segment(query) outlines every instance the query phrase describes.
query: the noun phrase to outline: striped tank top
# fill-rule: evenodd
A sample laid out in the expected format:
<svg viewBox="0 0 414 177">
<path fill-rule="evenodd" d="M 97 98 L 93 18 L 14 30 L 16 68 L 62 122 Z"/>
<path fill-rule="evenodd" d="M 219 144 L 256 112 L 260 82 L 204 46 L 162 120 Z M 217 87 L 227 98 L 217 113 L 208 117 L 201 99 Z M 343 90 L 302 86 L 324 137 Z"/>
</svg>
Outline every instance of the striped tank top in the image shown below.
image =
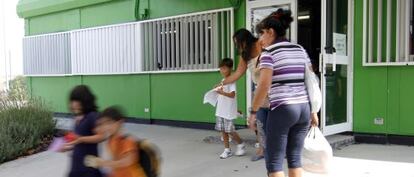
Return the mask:
<svg viewBox="0 0 414 177">
<path fill-rule="evenodd" d="M 304 81 L 304 76 L 306 64 L 311 62 L 308 55 L 304 49 L 299 45 L 283 40 L 285 41 L 278 42 L 266 48 L 262 53 L 260 60 L 260 67 L 261 69 L 265 68 L 273 70 L 272 81 L 271 87 L 269 91 L 270 107 L 272 110 L 282 105 L 294 104 L 307 103 L 309 102 L 308 95 Z"/>
</svg>

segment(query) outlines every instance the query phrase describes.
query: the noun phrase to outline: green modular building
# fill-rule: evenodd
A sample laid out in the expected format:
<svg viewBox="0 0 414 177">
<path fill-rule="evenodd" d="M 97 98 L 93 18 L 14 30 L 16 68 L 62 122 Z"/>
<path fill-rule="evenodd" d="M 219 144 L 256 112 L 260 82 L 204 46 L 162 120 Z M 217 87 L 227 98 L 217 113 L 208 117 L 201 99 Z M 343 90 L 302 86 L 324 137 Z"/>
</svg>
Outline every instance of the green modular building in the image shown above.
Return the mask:
<svg viewBox="0 0 414 177">
<path fill-rule="evenodd" d="M 154 123 L 169 123 L 179 125 L 211 125 L 214 121 L 214 108 L 202 104 L 203 95 L 221 80 L 217 67 L 220 58 L 231 57 L 237 63 L 239 59 L 231 38 L 233 32 L 241 28 L 254 29 L 255 24 L 271 12 L 279 8 L 290 8 L 295 19 L 289 32 L 289 39 L 305 47 L 309 54 L 313 64 L 320 74 L 324 101 L 321 113 L 321 127 L 326 135 L 344 132 L 352 132 L 360 134 L 370 134 L 408 136 L 414 136 L 414 93 L 413 0 L 389 0 L 20 0 L 17 7 L 17 12 L 21 18 L 25 18 L 24 59 L 24 70 L 32 96 L 40 96 L 50 103 L 56 113 L 68 113 L 67 96 L 70 89 L 79 84 L 89 85 L 98 97 L 98 103 L 101 108 L 115 104 L 123 106 L 128 116 L 133 120 Z M 252 85 L 248 74 L 237 82 L 238 108 L 246 113 L 251 102 Z M 241 119 L 237 122 L 242 126 L 246 122 Z"/>
</svg>

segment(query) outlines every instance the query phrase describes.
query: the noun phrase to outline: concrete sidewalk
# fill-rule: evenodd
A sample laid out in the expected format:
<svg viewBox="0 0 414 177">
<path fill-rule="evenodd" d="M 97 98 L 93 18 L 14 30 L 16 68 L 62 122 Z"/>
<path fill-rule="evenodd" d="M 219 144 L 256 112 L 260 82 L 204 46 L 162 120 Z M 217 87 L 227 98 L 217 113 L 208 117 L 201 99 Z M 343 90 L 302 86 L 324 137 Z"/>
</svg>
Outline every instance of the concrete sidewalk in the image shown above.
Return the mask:
<svg viewBox="0 0 414 177">
<path fill-rule="evenodd" d="M 161 149 L 163 158 L 162 173 L 162 177 L 191 177 L 195 176 L 202 177 L 265 177 L 265 170 L 264 161 L 254 162 L 250 162 L 250 157 L 254 152 L 253 147 L 249 146 L 247 156 L 241 157 L 231 157 L 230 159 L 220 160 L 218 156 L 224 148 L 219 144 L 208 144 L 202 141 L 206 136 L 216 136 L 217 132 L 213 131 L 179 128 L 151 125 L 126 124 L 125 129 L 127 133 L 143 138 L 147 138 L 157 144 Z M 392 176 L 407 177 L 414 177 L 414 147 L 387 145 L 375 145 L 358 144 L 349 146 L 334 151 L 333 169 L 330 175 L 321 175 L 305 173 L 305 177 L 323 176 L 342 177 L 388 177 Z M 69 154 L 45 152 L 25 158 L 20 159 L 0 165 L 0 177 L 64 177 L 67 172 L 69 158 Z M 243 135 L 248 134 L 247 130 L 242 130 Z"/>
</svg>

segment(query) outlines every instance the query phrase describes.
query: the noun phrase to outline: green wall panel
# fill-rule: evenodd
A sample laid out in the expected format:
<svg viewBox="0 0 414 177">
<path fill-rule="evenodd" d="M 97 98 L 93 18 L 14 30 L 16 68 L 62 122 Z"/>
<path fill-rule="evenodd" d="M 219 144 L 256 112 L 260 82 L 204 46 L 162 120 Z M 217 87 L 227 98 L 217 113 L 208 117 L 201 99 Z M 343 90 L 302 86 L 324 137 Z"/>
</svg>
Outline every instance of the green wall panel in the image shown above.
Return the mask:
<svg viewBox="0 0 414 177">
<path fill-rule="evenodd" d="M 30 23 L 29 19 L 25 19 L 24 23 L 25 21 L 24 27 L 25 33 L 25 37 L 26 36 L 30 35 Z"/>
<path fill-rule="evenodd" d="M 353 99 L 354 107 L 354 131 L 358 132 L 381 133 L 386 133 L 387 117 L 387 68 L 363 68 L 360 66 L 355 68 L 354 87 L 354 101 Z M 384 118 L 384 125 L 374 125 L 374 118 Z"/>
<path fill-rule="evenodd" d="M 400 90 L 400 105 L 399 103 L 400 111 L 400 134 L 409 135 L 414 135 L 414 105 L 413 107 L 414 94 L 413 90 L 414 86 L 414 67 L 409 66 L 411 67 L 406 66 L 401 68 L 401 77 L 394 79 L 401 79 Z"/>
<path fill-rule="evenodd" d="M 189 13 L 201 11 L 211 10 L 215 9 L 231 7 L 230 1 L 226 0 L 211 0 L 207 1 L 203 0 L 150 0 L 149 3 L 150 3 L 149 8 L 150 6 L 150 18 L 156 18 L 176 15 Z M 167 8 L 160 8 L 162 7 L 169 7 Z M 141 0 L 144 1 L 146 0 Z"/>
<path fill-rule="evenodd" d="M 98 104 L 101 110 L 108 106 L 115 105 L 119 105 L 124 109 L 127 116 L 131 117 L 146 118 L 150 118 L 150 113 L 144 112 L 145 108 L 150 108 L 150 100 L 149 75 L 115 75 L 109 76 L 83 76 L 83 84 L 90 86 L 90 87 L 96 95 Z"/>
<path fill-rule="evenodd" d="M 202 104 L 205 91 L 206 92 L 213 87 L 212 86 L 220 81 L 220 77 L 218 73 L 187 73 L 183 74 L 156 74 L 151 76 L 151 96 L 152 100 L 151 104 L 152 110 L 152 118 L 159 119 L 174 120 L 200 122 L 214 122 L 214 108 L 211 106 Z"/>
<path fill-rule="evenodd" d="M 135 21 L 135 4 L 136 0 L 84 0 L 92 2 L 84 3 L 78 0 L 61 0 L 54 3 L 66 3 L 66 1 L 76 1 L 76 3 L 82 3 L 73 6 L 74 10 L 66 10 L 62 9 L 61 11 L 43 9 L 42 13 L 36 12 L 39 16 L 28 16 L 24 17 L 28 20 L 28 24 L 26 28 L 26 35 L 30 35 L 64 31 L 75 29 L 122 23 Z M 151 19 L 194 12 L 231 7 L 230 1 L 222 0 L 214 0 L 211 2 L 206 3 L 206 1 L 200 0 L 150 0 L 152 1 L 141 0 L 140 7 L 140 14 L 143 14 L 143 9 L 149 7 L 149 16 Z M 240 28 L 245 26 L 245 3 L 243 0 L 241 7 L 235 11 L 235 25 L 236 29 Z M 46 6 L 50 2 L 46 0 L 38 0 L 33 2 L 33 4 L 42 3 L 42 6 Z M 23 4 L 31 4 L 30 1 L 26 0 Z M 18 9 L 23 8 L 19 6 Z"/>
<path fill-rule="evenodd" d="M 400 132 L 400 100 L 401 96 L 400 92 L 401 76 L 401 68 L 399 67 L 390 67 L 388 70 L 388 95 L 387 116 L 387 133 L 394 134 L 399 134 Z"/>
<path fill-rule="evenodd" d="M 180 120 L 198 122 L 214 122 L 214 108 L 210 106 L 202 104 L 202 98 L 205 92 L 220 80 L 220 76 L 217 71 L 216 73 L 192 73 L 170 74 L 141 75 L 99 76 L 85 76 L 79 77 L 82 83 L 91 86 L 98 98 L 98 103 L 102 108 L 109 105 L 118 104 L 125 107 L 129 116 L 144 118 L 157 118 L 169 120 Z M 26 34 L 33 35 L 35 34 L 46 33 L 98 26 L 134 21 L 135 19 L 135 0 L 100 0 L 95 0 L 105 2 L 92 4 L 92 0 L 88 0 L 91 4 L 76 7 L 76 9 L 68 11 L 60 11 L 40 16 L 32 17 L 27 19 Z M 217 0 L 210 2 L 199 0 L 153 0 L 149 1 L 141 0 L 140 13 L 145 8 L 150 7 L 150 18 L 155 18 L 223 8 L 231 7 L 229 1 Z M 60 99 L 50 97 L 39 90 L 48 86 L 47 79 L 43 81 L 44 85 L 41 86 L 36 84 L 40 78 L 34 78 L 32 87 L 34 93 L 38 93 L 53 102 L 60 102 L 55 112 L 67 112 L 66 105 L 66 99 Z M 240 110 L 245 111 L 246 100 L 245 79 L 243 76 L 238 82 L 238 101 Z M 241 8 L 235 11 L 235 30 L 245 26 L 245 3 L 243 2 Z M 65 94 L 76 84 L 71 85 L 63 85 L 60 87 L 66 87 Z M 149 107 L 151 113 L 145 113 L 143 109 Z M 245 120 L 238 120 L 237 124 L 245 124 Z M 171 89 L 171 83 L 178 88 Z M 175 102 L 170 100 L 182 100 L 182 102 Z M 30 3 L 29 0 L 22 0 L 26 3 Z M 112 84 L 108 88 L 108 81 Z M 61 3 L 69 0 L 60 0 Z M 36 10 L 34 6 L 32 10 Z"/>
<path fill-rule="evenodd" d="M 30 77 L 26 77 L 26 86 L 29 97 L 31 97 L 33 92 L 32 91 L 33 86 L 32 85 L 32 78 Z"/>
<path fill-rule="evenodd" d="M 362 32 L 357 32 L 362 30 L 363 18 L 358 18 L 363 16 L 363 1 L 355 1 L 355 7 L 354 42 L 354 95 L 353 103 L 354 113 L 353 117 L 354 129 L 355 132 L 380 133 L 386 133 L 387 117 L 387 67 L 362 67 Z M 374 125 L 374 118 L 384 118 L 385 125 Z"/>
<path fill-rule="evenodd" d="M 71 89 L 75 86 L 81 84 L 81 77 L 80 76 L 76 77 L 31 77 L 31 87 L 32 95 L 36 97 L 40 97 L 44 99 L 51 107 L 55 112 L 68 112 L 68 95 Z"/>
<path fill-rule="evenodd" d="M 151 97 L 152 117 L 156 119 L 174 120 L 198 122 L 204 122 L 215 123 L 215 109 L 210 105 L 202 103 L 204 94 L 216 84 L 220 82 L 221 78 L 219 72 L 214 72 L 212 73 L 193 73 L 171 74 L 156 74 L 151 76 Z M 237 97 L 244 98 L 245 94 L 244 88 L 237 87 Z M 238 106 L 240 110 L 245 110 L 245 102 L 243 99 L 239 99 Z"/>
<path fill-rule="evenodd" d="M 75 10 L 66 11 L 47 15 L 30 18 L 28 24 L 30 25 L 25 29 L 30 31 L 25 33 L 29 33 L 31 35 L 56 32 L 72 30 L 72 29 L 76 29 L 80 28 L 80 21 L 79 10 L 75 9 Z"/>
<path fill-rule="evenodd" d="M 17 6 L 17 12 L 20 17 L 25 18 L 42 15 L 57 12 L 63 11 L 76 8 L 100 3 L 110 1 L 114 1 L 112 0 L 19 0 L 19 2 Z"/>
<path fill-rule="evenodd" d="M 362 17 L 363 1 L 355 1 L 355 15 L 354 67 L 354 132 L 390 134 L 405 135 L 414 135 L 414 110 L 412 106 L 412 100 L 414 100 L 414 92 L 411 91 L 414 86 L 414 72 L 414 67 L 406 66 L 393 66 L 363 67 L 362 64 Z M 384 50 L 386 40 L 385 23 L 382 28 L 382 42 L 383 56 L 385 55 Z M 374 118 L 384 118 L 385 125 L 374 125 Z M 395 44 L 395 27 L 392 27 L 392 36 L 391 41 Z M 396 14 L 395 11 L 396 6 L 393 0 L 393 11 L 392 18 L 394 19 Z M 391 50 L 392 54 L 391 56 L 395 56 L 395 45 L 393 45 Z M 376 58 L 376 47 L 373 54 Z M 376 46 L 376 37 L 373 45 Z M 374 20 L 374 26 L 378 23 Z M 391 24 L 395 25 L 395 20 Z M 374 34 L 378 31 L 374 29 Z M 386 6 L 384 6 L 383 11 L 385 10 Z"/>
<path fill-rule="evenodd" d="M 105 3 L 87 7 L 81 8 L 81 28 L 83 28 L 113 24 L 127 22 L 135 21 L 135 0 L 123 0 L 119 1 L 114 1 L 109 3 Z"/>
</svg>

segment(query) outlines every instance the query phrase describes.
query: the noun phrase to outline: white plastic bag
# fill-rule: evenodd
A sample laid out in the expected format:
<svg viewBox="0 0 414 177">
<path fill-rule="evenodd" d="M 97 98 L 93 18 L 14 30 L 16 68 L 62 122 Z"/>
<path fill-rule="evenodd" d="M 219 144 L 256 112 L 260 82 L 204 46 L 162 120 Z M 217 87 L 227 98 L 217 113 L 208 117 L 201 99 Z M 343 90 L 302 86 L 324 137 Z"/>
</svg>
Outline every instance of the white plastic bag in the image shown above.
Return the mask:
<svg viewBox="0 0 414 177">
<path fill-rule="evenodd" d="M 322 94 L 319 85 L 319 80 L 315 73 L 311 70 L 309 65 L 305 65 L 305 82 L 307 89 L 311 106 L 311 112 L 313 113 L 317 113 L 321 109 L 322 103 Z"/>
<path fill-rule="evenodd" d="M 315 173 L 328 173 L 330 168 L 333 155 L 332 149 L 329 143 L 324 136 L 320 130 L 316 127 L 312 127 L 305 139 L 304 143 L 304 147 L 302 157 L 302 165 L 304 170 Z"/>
</svg>

